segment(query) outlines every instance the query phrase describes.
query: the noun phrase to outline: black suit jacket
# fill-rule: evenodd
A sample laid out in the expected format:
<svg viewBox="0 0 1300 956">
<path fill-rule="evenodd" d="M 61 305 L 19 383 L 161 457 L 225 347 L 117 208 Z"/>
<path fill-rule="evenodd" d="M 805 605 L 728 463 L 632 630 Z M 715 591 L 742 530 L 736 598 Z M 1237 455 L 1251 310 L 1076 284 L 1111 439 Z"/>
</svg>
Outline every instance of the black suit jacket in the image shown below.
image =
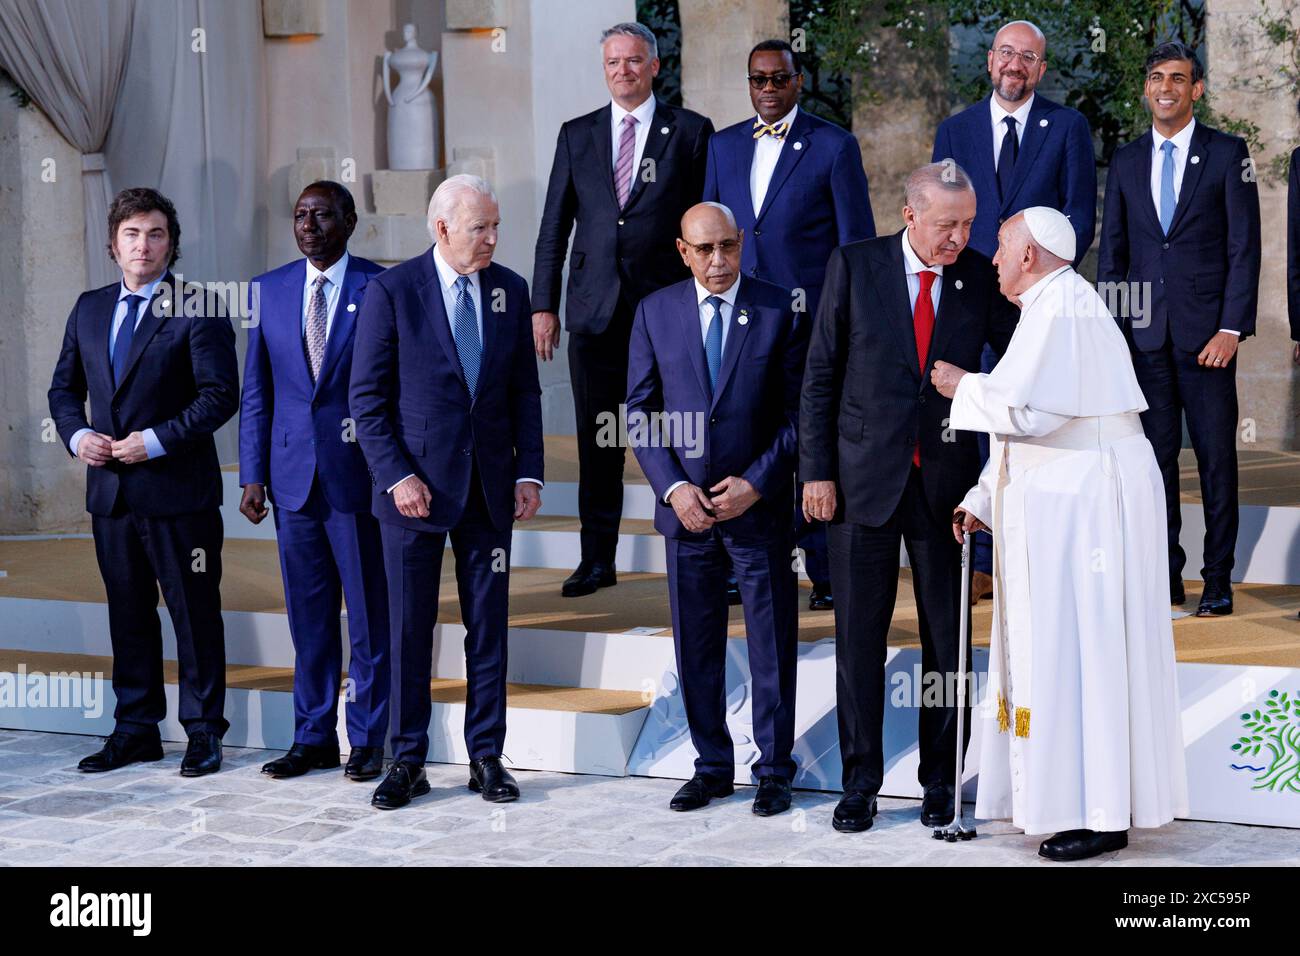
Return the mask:
<svg viewBox="0 0 1300 956">
<path fill-rule="evenodd" d="M 996 273 L 989 260 L 967 246 L 953 265 L 944 267 L 940 298 L 924 374 L 920 370 L 900 233 L 845 245 L 832 253 L 809 347 L 799 420 L 799 480 L 835 480 L 839 487 L 838 519 L 871 526 L 881 526 L 893 515 L 901 499 L 912 465 L 913 451 L 919 438 L 922 480 L 929 503 L 941 513 L 955 507 L 978 478 L 981 467 L 976 433 L 949 429 L 950 400 L 937 393 L 929 377 L 936 359 L 976 372 L 986 341 L 1001 356 L 1015 328 L 1018 312 L 999 292 Z"/>
<path fill-rule="evenodd" d="M 68 319 L 63 344 L 48 394 L 50 410 L 65 449 L 76 430 L 88 427 L 117 439 L 152 427 L 166 454 L 137 464 L 109 463 L 101 467 L 87 467 L 87 510 L 94 515 L 111 515 L 120 493 L 131 512 L 149 517 L 191 513 L 221 506 L 222 486 L 213 433 L 234 415 L 240 398 L 234 332 L 225 307 L 219 300 L 196 307 L 197 300 L 175 296 L 173 275 L 166 274 L 133 335 L 126 373 L 115 389 L 109 355 L 108 339 L 121 285 L 117 283 L 81 294 Z M 85 417 L 87 397 L 90 403 L 90 418 Z"/>
<path fill-rule="evenodd" d="M 702 197 L 707 161 L 707 145 L 714 128 L 710 120 L 696 113 L 657 102 L 653 120 L 626 207 L 619 209 L 613 177 L 613 153 L 610 105 L 564 123 L 560 129 L 536 246 L 531 310 L 556 312 L 559 308 L 563 265 L 570 235 L 576 225 L 568 277 L 565 324 L 568 331 L 595 334 L 605 331 L 620 304 L 628 316 L 641 297 L 690 276 L 675 247 L 681 216 Z"/>
<path fill-rule="evenodd" d="M 1243 339 L 1255 332 L 1261 252 L 1259 199 L 1245 141 L 1198 123 L 1193 130 L 1185 172 L 1169 235 L 1164 235 L 1151 191 L 1153 137 L 1151 131 L 1116 150 L 1107 178 L 1097 282 L 1140 282 L 1150 289 L 1147 314 L 1137 321 L 1131 309 L 1117 317 L 1135 345 L 1144 352 L 1163 348 L 1167 331 L 1178 348 L 1196 353 L 1221 329 L 1237 331 Z"/>
<path fill-rule="evenodd" d="M 1300 147 L 1291 154 L 1288 182 L 1287 205 L 1287 291 L 1288 313 L 1292 341 L 1300 341 Z"/>
</svg>

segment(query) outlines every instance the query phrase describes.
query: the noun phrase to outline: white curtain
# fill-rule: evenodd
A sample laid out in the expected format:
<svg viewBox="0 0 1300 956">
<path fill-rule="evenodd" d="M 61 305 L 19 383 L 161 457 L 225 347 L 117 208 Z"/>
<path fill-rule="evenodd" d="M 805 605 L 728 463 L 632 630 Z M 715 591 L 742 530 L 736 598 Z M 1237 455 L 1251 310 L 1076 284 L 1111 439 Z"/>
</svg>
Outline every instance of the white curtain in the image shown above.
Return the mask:
<svg viewBox="0 0 1300 956">
<path fill-rule="evenodd" d="M 92 4 L 79 0 L 0 0 L 0 64 L 29 95 L 65 139 L 83 154 L 81 171 L 84 202 L 87 281 L 90 288 L 112 283 L 119 275 L 107 253 L 106 219 L 111 188 L 102 151 L 118 102 L 130 50 L 135 0 L 101 0 Z"/>
</svg>

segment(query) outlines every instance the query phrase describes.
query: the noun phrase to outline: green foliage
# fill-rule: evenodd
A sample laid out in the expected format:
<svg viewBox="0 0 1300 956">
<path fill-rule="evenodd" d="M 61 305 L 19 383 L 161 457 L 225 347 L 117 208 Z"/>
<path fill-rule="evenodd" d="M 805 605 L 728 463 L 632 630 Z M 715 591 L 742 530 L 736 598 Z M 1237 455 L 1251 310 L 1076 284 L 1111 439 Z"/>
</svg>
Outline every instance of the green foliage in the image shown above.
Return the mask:
<svg viewBox="0 0 1300 956">
<path fill-rule="evenodd" d="M 681 27 L 677 0 L 637 0 L 637 20 L 656 34 L 660 63 L 660 71 L 654 82 L 653 91 L 656 98 L 671 105 L 682 106 L 680 49 L 681 41 Z"/>
<path fill-rule="evenodd" d="M 1300 793 L 1300 693 L 1293 695 L 1272 689 L 1261 708 L 1241 714 L 1243 728 L 1246 732 L 1230 748 L 1241 757 L 1262 756 L 1269 763 L 1258 775 L 1253 789 Z"/>
<path fill-rule="evenodd" d="M 0 80 L 8 81 L 14 88 L 10 93 L 10 98 L 16 103 L 19 108 L 27 108 L 32 101 L 30 96 L 25 89 L 18 85 L 17 81 L 6 71 L 0 67 Z"/>
</svg>

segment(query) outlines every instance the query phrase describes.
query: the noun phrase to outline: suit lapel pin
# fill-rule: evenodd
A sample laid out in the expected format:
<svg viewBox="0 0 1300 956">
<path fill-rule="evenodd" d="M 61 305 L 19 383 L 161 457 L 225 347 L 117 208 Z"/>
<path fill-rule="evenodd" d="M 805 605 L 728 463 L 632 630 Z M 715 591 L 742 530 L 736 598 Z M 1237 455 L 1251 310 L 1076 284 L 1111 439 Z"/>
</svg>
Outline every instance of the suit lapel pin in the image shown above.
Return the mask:
<svg viewBox="0 0 1300 956">
<path fill-rule="evenodd" d="M 741 308 L 737 321 L 739 325 L 746 325 L 749 320 L 747 310 Z"/>
<path fill-rule="evenodd" d="M 1190 157 L 1190 162 L 1195 165 L 1195 164 L 1199 164 L 1200 160 L 1200 156 L 1194 155 Z"/>
<path fill-rule="evenodd" d="M 955 289 L 960 290 L 963 288 L 963 284 L 962 280 L 958 279 L 954 282 Z"/>
<path fill-rule="evenodd" d="M 803 149 L 803 143 L 800 141 L 796 141 L 793 145 L 793 149 L 797 151 Z"/>
<path fill-rule="evenodd" d="M 1045 118 L 1041 118 L 1039 122 L 1040 127 L 1046 127 L 1049 125 L 1049 121 Z"/>
<path fill-rule="evenodd" d="M 670 131 L 669 127 L 665 126 L 660 128 L 660 134 L 667 135 Z"/>
<path fill-rule="evenodd" d="M 347 307 L 347 312 L 355 312 L 357 308 L 356 303 L 349 303 Z"/>
</svg>

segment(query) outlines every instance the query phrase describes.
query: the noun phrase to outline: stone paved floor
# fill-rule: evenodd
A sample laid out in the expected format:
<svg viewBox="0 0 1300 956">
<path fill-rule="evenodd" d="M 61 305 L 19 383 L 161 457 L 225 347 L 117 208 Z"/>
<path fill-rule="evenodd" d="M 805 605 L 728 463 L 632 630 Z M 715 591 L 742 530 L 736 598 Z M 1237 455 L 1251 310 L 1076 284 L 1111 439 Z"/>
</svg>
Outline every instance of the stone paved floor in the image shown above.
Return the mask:
<svg viewBox="0 0 1300 956">
<path fill-rule="evenodd" d="M 750 813 L 751 787 L 694 814 L 671 813 L 665 806 L 680 781 L 516 771 L 523 798 L 505 806 L 491 806 L 466 790 L 464 766 L 428 765 L 433 792 L 399 811 L 381 812 L 368 806 L 372 785 L 347 783 L 339 772 L 317 772 L 295 780 L 272 781 L 258 772 L 269 752 L 227 747 L 221 773 L 187 780 L 176 773 L 184 745 L 165 744 L 166 759 L 101 775 L 82 775 L 75 770 L 76 761 L 99 746 L 98 738 L 0 730 L 0 865 L 438 865 L 533 864 L 560 865 L 1053 865 L 1036 857 L 1037 842 L 1000 823 L 983 823 L 977 841 L 953 846 L 934 841 L 917 820 L 918 801 L 884 798 L 875 826 L 865 834 L 839 835 L 829 826 L 836 795 L 797 791 L 791 813 L 763 820 Z M 1158 831 L 1132 831 L 1129 850 L 1081 865 L 1217 864 L 1300 865 L 1300 831 L 1213 823 L 1177 822 Z"/>
</svg>

